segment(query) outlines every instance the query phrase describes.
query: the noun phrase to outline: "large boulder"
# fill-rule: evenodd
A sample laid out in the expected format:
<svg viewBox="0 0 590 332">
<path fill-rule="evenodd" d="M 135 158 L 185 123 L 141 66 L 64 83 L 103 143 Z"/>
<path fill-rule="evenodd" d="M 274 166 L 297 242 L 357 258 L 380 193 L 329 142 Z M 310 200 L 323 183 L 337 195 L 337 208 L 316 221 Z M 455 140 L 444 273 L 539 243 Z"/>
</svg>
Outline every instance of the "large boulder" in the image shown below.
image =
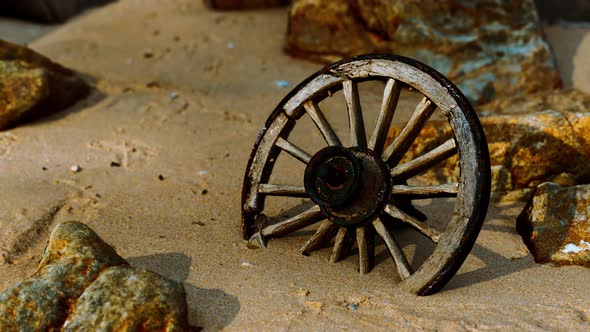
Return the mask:
<svg viewBox="0 0 590 332">
<path fill-rule="evenodd" d="M 45 115 L 62 109 L 71 105 L 88 94 L 90 90 L 89 86 L 77 75 L 71 71 L 28 48 L 0 40 L 0 129 L 4 129 L 25 115 L 32 116 Z"/>
<path fill-rule="evenodd" d="M 544 39 L 533 0 L 510 0 L 490 1 L 486 0 L 420 1 L 392 0 L 295 0 L 290 10 L 287 36 L 286 51 L 292 55 L 327 61 L 365 53 L 396 53 L 416 59 L 430 65 L 455 82 L 472 102 L 479 104 L 501 97 L 519 95 L 558 88 L 561 83 L 555 61 L 548 44 Z"/>
<path fill-rule="evenodd" d="M 590 130 L 590 97 L 576 90 L 559 90 L 548 94 L 544 93 L 526 97 L 517 97 L 501 101 L 479 108 L 480 120 L 487 138 L 492 170 L 492 190 L 506 199 L 526 199 L 540 183 L 550 181 L 566 186 L 590 183 L 590 138 L 587 134 Z M 422 130 L 416 141 L 401 162 L 409 161 L 439 145 L 452 136 L 451 127 L 445 121 L 430 121 Z M 456 182 L 459 177 L 456 155 L 420 176 L 421 180 L 431 183 L 441 183 Z M 392 127 L 387 140 L 391 143 L 402 127 Z"/>
<path fill-rule="evenodd" d="M 23 331 L 92 330 L 91 326 L 95 327 L 106 326 L 122 331 L 157 330 L 184 331 L 188 329 L 187 305 L 183 285 L 150 272 L 129 267 L 127 262 L 110 246 L 87 226 L 78 222 L 72 221 L 60 224 L 52 231 L 49 242 L 39 266 L 33 275 L 0 295 L 0 331 Z"/>
<path fill-rule="evenodd" d="M 590 185 L 586 185 L 570 187 L 561 187 L 554 183 L 544 183 L 538 187 L 533 196 L 517 220 L 517 230 L 538 263 L 545 263 L 550 262 L 562 265 L 576 264 L 590 267 Z"/>
</svg>

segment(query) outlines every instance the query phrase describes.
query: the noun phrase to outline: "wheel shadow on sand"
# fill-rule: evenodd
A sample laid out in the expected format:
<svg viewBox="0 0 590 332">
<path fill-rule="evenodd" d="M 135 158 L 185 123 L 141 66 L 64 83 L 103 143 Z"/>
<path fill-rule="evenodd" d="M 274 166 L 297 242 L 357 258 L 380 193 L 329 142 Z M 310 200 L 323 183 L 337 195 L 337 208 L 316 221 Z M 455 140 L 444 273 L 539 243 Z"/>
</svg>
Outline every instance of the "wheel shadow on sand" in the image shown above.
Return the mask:
<svg viewBox="0 0 590 332">
<path fill-rule="evenodd" d="M 126 260 L 134 267 L 144 268 L 176 281 L 183 283 L 187 296 L 189 318 L 193 329 L 198 331 L 202 329 L 211 330 L 219 330 L 229 325 L 237 315 L 240 309 L 240 304 L 238 298 L 219 289 L 213 289 L 199 288 L 185 281 L 189 275 L 191 264 L 191 258 L 185 254 L 177 253 L 165 253 L 134 257 Z"/>
<path fill-rule="evenodd" d="M 531 268 L 537 265 L 528 250 L 526 255 L 522 256 L 511 256 L 507 257 L 498 253 L 491 249 L 476 242 L 470 253 L 485 263 L 485 266 L 472 271 L 459 273 L 453 277 L 449 283 L 443 290 L 448 290 L 457 289 L 474 285 L 499 278 Z M 492 223 L 487 220 L 482 227 L 482 231 L 505 233 L 507 235 L 516 236 L 520 241 L 520 235 L 518 234 L 515 226 L 518 215 L 506 211 L 524 208 L 524 204 L 511 204 L 502 207 L 498 206 L 494 207 L 490 206 L 490 210 L 488 214 L 493 218 L 503 220 L 500 224 L 496 223 Z"/>
</svg>

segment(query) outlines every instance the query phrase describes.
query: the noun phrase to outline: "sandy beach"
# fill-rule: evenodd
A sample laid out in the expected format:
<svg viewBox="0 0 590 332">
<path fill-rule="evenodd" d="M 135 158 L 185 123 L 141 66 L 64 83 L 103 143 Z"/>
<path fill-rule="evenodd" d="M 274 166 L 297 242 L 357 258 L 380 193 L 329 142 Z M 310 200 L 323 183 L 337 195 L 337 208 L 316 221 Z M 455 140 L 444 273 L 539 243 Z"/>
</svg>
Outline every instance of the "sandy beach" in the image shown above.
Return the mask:
<svg viewBox="0 0 590 332">
<path fill-rule="evenodd" d="M 76 219 L 89 225 L 134 266 L 143 267 L 185 284 L 191 324 L 208 330 L 508 330 L 586 330 L 590 325 L 590 270 L 577 266 L 560 267 L 536 264 L 514 227 L 525 203 L 493 203 L 476 245 L 459 272 L 439 294 L 421 298 L 393 289 L 399 281 L 394 265 L 383 243 L 377 247 L 377 265 L 369 275 L 358 275 L 356 255 L 336 264 L 328 263 L 331 247 L 303 256 L 296 251 L 309 237 L 309 231 L 271 241 L 268 249 L 248 250 L 241 234 L 240 199 L 243 176 L 252 145 L 267 116 L 290 89 L 277 86 L 274 81 L 285 80 L 293 87 L 322 66 L 289 57 L 282 52 L 287 16 L 286 8 L 237 12 L 211 12 L 199 1 L 124 0 L 86 13 L 61 26 L 45 27 L 6 20 L 0 21 L 0 37 L 24 44 L 66 66 L 82 73 L 97 86 L 89 98 L 63 112 L 0 132 L 0 248 L 9 248 L 0 259 L 0 292 L 35 271 L 51 229 L 59 222 Z M 581 25 L 546 27 L 566 86 L 573 86 L 590 93 L 590 27 Z M 80 173 L 68 172 L 73 165 L 80 165 Z M 379 103 L 377 94 L 367 102 Z M 14 26 L 23 27 L 15 34 Z"/>
</svg>

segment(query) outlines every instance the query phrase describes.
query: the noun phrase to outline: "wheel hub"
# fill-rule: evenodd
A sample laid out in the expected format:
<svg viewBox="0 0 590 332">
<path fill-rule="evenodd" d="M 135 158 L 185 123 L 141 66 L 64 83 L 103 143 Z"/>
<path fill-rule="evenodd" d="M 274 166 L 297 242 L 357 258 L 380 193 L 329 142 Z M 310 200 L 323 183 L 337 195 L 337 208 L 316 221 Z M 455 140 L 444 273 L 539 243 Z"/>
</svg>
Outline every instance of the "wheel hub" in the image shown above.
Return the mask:
<svg viewBox="0 0 590 332">
<path fill-rule="evenodd" d="M 388 199 L 391 185 L 387 165 L 372 150 L 362 150 L 358 148 L 346 148 L 338 146 L 330 146 L 321 150 L 314 155 L 306 167 L 304 181 L 305 189 L 313 201 L 320 206 L 333 222 L 343 226 L 354 226 L 361 225 L 374 219 L 382 209 Z"/>
</svg>

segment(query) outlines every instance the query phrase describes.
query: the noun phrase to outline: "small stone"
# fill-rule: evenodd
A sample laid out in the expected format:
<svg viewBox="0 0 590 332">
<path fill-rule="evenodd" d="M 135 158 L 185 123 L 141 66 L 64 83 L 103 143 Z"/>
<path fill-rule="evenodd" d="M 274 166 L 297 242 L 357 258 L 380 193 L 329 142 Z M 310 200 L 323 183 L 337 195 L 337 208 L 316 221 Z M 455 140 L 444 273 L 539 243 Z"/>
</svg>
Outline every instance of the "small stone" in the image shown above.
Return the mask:
<svg viewBox="0 0 590 332">
<path fill-rule="evenodd" d="M 234 49 L 236 46 L 234 42 L 228 42 L 226 46 L 227 46 L 228 49 Z"/>
<path fill-rule="evenodd" d="M 249 262 L 244 262 L 240 265 L 246 267 L 251 267 L 255 265 Z"/>
<path fill-rule="evenodd" d="M 282 80 L 276 80 L 274 83 L 276 84 L 274 85 L 280 88 L 286 88 L 290 87 L 290 83 L 288 81 Z"/>
<path fill-rule="evenodd" d="M 143 53 L 143 57 L 147 59 L 154 57 L 154 51 L 151 49 L 146 49 Z"/>
<path fill-rule="evenodd" d="M 517 230 L 538 264 L 550 262 L 562 265 L 582 265 L 590 268 L 590 185 L 583 185 L 571 187 L 562 187 L 554 183 L 543 183 L 538 188 L 517 220 Z"/>
<path fill-rule="evenodd" d="M 122 165 L 118 162 L 114 162 L 114 161 L 110 163 L 110 167 L 119 167 Z"/>
<path fill-rule="evenodd" d="M 81 167 L 78 165 L 74 165 L 70 167 L 69 172 L 73 174 L 73 173 L 77 173 L 81 171 Z"/>
<path fill-rule="evenodd" d="M 319 314 L 323 309 L 324 305 L 322 302 L 316 301 L 305 301 L 304 304 L 304 306 L 310 308 L 314 312 L 317 314 Z"/>
<path fill-rule="evenodd" d="M 297 295 L 300 297 L 305 297 L 309 295 L 310 293 L 311 292 L 307 289 L 301 288 L 297 291 Z"/>
<path fill-rule="evenodd" d="M 172 91 L 169 96 L 171 100 L 176 100 L 174 99 L 178 98 L 179 94 L 175 91 Z"/>
<path fill-rule="evenodd" d="M 359 305 L 355 303 L 351 303 L 346 307 L 351 311 L 357 311 L 358 307 L 359 307 Z"/>
</svg>

